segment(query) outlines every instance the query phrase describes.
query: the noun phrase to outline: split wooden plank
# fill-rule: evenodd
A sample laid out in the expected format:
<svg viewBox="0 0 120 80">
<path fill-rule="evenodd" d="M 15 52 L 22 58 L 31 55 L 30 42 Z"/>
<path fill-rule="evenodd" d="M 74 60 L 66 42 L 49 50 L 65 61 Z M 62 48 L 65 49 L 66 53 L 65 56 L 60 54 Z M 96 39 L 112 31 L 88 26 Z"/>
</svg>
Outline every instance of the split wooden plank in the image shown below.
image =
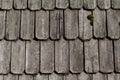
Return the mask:
<svg viewBox="0 0 120 80">
<path fill-rule="evenodd" d="M 71 41 L 69 42 L 70 50 L 70 71 L 73 73 L 81 73 L 83 70 L 83 42 L 82 41 L 77 39 L 78 40 Z"/>
<path fill-rule="evenodd" d="M 45 73 L 52 73 L 54 70 L 54 42 L 49 40 L 47 41 L 41 41 L 41 59 L 40 64 L 41 62 L 40 67 L 40 72 Z"/>
<path fill-rule="evenodd" d="M 12 42 L 3 40 L 1 41 L 0 42 L 0 52 L 1 50 L 0 55 L 0 74 L 5 74 L 9 73 L 10 67 L 9 63 L 10 65 L 10 57 L 11 47 L 11 43 Z"/>
<path fill-rule="evenodd" d="M 10 40 L 14 40 L 18 39 L 19 35 L 20 21 L 20 11 L 12 10 L 8 11 L 7 10 L 7 14 L 6 25 L 6 39 Z"/>
<path fill-rule="evenodd" d="M 120 63 L 119 65 L 120 59 L 120 52 L 119 54 L 120 50 L 120 40 L 116 40 L 115 42 L 114 40 L 114 53 L 115 59 L 114 57 L 115 61 L 115 70 L 116 72 L 120 72 Z"/>
<path fill-rule="evenodd" d="M 113 10 L 111 9 L 107 11 L 107 23 L 108 27 L 107 25 L 108 29 L 108 37 L 110 37 L 112 39 L 119 39 L 120 37 L 120 17 L 117 16 L 120 16 L 120 11 L 118 10 Z"/>
<path fill-rule="evenodd" d="M 33 41 L 35 40 L 31 41 L 27 41 L 26 44 L 26 70 L 25 68 L 26 73 L 30 74 L 34 74 L 39 72 L 39 60 L 40 52 L 39 48 L 40 50 L 39 45 L 39 41 Z"/>
<path fill-rule="evenodd" d="M 91 11 L 86 11 L 82 9 L 80 10 L 79 11 L 79 38 L 83 40 L 87 40 L 91 39 L 93 35 L 92 34 L 92 24 L 91 26 L 90 21 L 87 17 L 92 14 Z"/>
<path fill-rule="evenodd" d="M 78 10 L 74 10 L 66 9 L 64 14 L 65 16 L 65 38 L 68 39 L 76 39 L 78 36 L 78 22 L 79 24 L 78 19 L 78 15 L 79 17 L 78 12 L 79 14 Z"/>
<path fill-rule="evenodd" d="M 28 8 L 31 10 L 40 10 L 41 8 L 41 0 L 28 0 Z"/>
<path fill-rule="evenodd" d="M 66 75 L 64 78 L 64 80 L 79 80 L 77 78 L 77 74 L 68 74 L 70 75 Z"/>
<path fill-rule="evenodd" d="M 89 73 L 95 73 L 99 71 L 99 61 L 98 57 L 99 59 L 98 54 L 98 40 L 91 39 L 90 41 L 86 41 L 84 44 L 85 49 L 84 47 L 85 51 L 85 71 Z"/>
<path fill-rule="evenodd" d="M 63 80 L 63 76 L 59 74 L 53 73 L 49 75 L 49 80 Z"/>
<path fill-rule="evenodd" d="M 61 40 L 55 42 L 55 69 L 57 73 L 68 73 L 69 71 L 69 59 L 68 46 L 68 41 L 65 40 L 61 38 Z"/>
<path fill-rule="evenodd" d="M 42 0 L 42 8 L 48 10 L 53 10 L 55 7 L 55 0 Z"/>
<path fill-rule="evenodd" d="M 21 36 L 20 37 L 25 40 L 29 40 L 33 38 L 34 36 L 34 11 L 24 10 L 22 10 L 22 14 L 21 17 L 22 15 L 21 20 Z"/>
<path fill-rule="evenodd" d="M 84 0 L 84 8 L 87 9 L 95 9 L 97 5 L 96 2 L 96 0 Z"/>
<path fill-rule="evenodd" d="M 67 0 L 56 0 L 56 8 L 64 9 L 68 7 L 69 5 L 69 1 Z"/>
<path fill-rule="evenodd" d="M 98 2 L 98 7 L 101 9 L 109 9 L 111 6 L 111 1 L 109 0 L 96 0 L 98 1 L 97 4 Z"/>
<path fill-rule="evenodd" d="M 27 0 L 14 0 L 14 8 L 17 9 L 26 9 L 27 7 Z"/>
<path fill-rule="evenodd" d="M 18 80 L 18 75 L 8 74 L 9 75 L 4 75 L 4 80 Z"/>
<path fill-rule="evenodd" d="M 4 9 L 8 9 L 6 10 L 11 9 L 12 9 L 13 5 L 12 7 L 13 3 L 13 0 L 3 0 L 1 1 L 2 5 L 1 8 Z"/>
<path fill-rule="evenodd" d="M 100 64 L 100 71 L 104 73 L 109 73 L 114 71 L 114 67 L 113 56 L 113 48 L 112 41 L 107 39 L 103 39 L 105 40 L 99 40 L 99 50 Z"/>
<path fill-rule="evenodd" d="M 78 80 L 93 80 L 93 75 L 91 74 L 87 74 L 83 72 L 82 73 L 78 75 Z"/>
<path fill-rule="evenodd" d="M 19 80 L 34 80 L 32 75 L 31 75 L 21 74 L 23 75 L 19 75 Z"/>
<path fill-rule="evenodd" d="M 23 41 L 17 40 L 19 41 L 13 41 L 12 43 L 12 47 L 11 60 L 11 72 L 17 74 L 22 74 L 24 72 L 25 60 L 25 42 Z"/>
<path fill-rule="evenodd" d="M 79 9 L 83 7 L 83 0 L 70 0 L 70 7 L 73 9 Z"/>
<path fill-rule="evenodd" d="M 0 39 L 3 39 L 5 35 L 5 23 L 6 11 L 0 11 Z"/>
<path fill-rule="evenodd" d="M 108 80 L 108 78 L 107 74 L 97 73 L 98 74 L 93 74 L 93 80 Z"/>
<path fill-rule="evenodd" d="M 110 1 L 112 2 L 112 8 L 116 9 L 120 9 L 120 0 L 114 0 Z"/>
<path fill-rule="evenodd" d="M 49 12 L 48 11 L 44 11 L 40 10 L 42 11 L 36 11 L 36 26 L 35 30 L 36 38 L 38 39 L 45 40 L 49 38 Z"/>
<path fill-rule="evenodd" d="M 34 80 L 50 80 L 47 78 L 49 78 L 47 74 L 46 75 L 44 74 L 37 74 L 34 78 Z"/>
<path fill-rule="evenodd" d="M 94 36 L 97 38 L 104 38 L 106 35 L 106 26 L 107 28 L 106 23 L 106 12 L 102 10 L 99 10 L 98 8 L 93 11 L 94 20 L 93 23 L 94 21 L 93 25 L 94 31 Z"/>
<path fill-rule="evenodd" d="M 54 11 L 50 11 L 50 38 L 54 40 L 59 39 L 60 39 L 60 10 L 56 10 Z"/>
</svg>

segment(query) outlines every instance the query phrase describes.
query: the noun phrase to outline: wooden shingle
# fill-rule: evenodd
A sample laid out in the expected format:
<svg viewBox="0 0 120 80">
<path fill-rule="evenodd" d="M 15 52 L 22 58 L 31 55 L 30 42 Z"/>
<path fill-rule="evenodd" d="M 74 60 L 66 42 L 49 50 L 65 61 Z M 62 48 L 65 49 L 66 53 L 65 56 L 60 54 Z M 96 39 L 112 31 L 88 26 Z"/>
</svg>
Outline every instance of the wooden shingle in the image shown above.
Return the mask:
<svg viewBox="0 0 120 80">
<path fill-rule="evenodd" d="M 40 72 L 45 73 L 52 73 L 54 70 L 54 42 L 49 40 L 47 41 L 41 41 L 41 52 L 40 59 L 41 57 L 40 64 Z"/>
<path fill-rule="evenodd" d="M 36 38 L 41 40 L 45 40 L 49 38 L 49 12 L 48 11 L 44 11 L 40 10 L 42 11 L 36 11 L 36 21 L 35 32 L 35 36 Z"/>
<path fill-rule="evenodd" d="M 70 0 L 70 7 L 73 9 L 79 9 L 83 7 L 83 0 Z"/>
<path fill-rule="evenodd" d="M 98 7 L 102 9 L 109 9 L 111 7 L 111 3 L 110 0 L 97 0 L 98 4 Z"/>
<path fill-rule="evenodd" d="M 31 41 L 26 41 L 26 62 L 25 69 L 26 73 L 30 74 L 34 74 L 39 72 L 39 58 L 40 54 L 39 41 L 33 41 L 35 40 Z"/>
<path fill-rule="evenodd" d="M 63 76 L 61 75 L 55 74 L 57 73 L 51 73 L 53 74 L 49 75 L 49 80 L 63 80 Z"/>
<path fill-rule="evenodd" d="M 96 5 L 96 0 L 84 0 L 84 8 L 87 9 L 95 9 L 97 4 Z"/>
<path fill-rule="evenodd" d="M 49 80 L 49 76 L 47 75 L 41 74 L 37 74 L 34 78 L 34 80 Z"/>
<path fill-rule="evenodd" d="M 33 76 L 31 75 L 27 75 L 23 74 L 18 76 L 20 77 L 17 79 L 22 80 L 33 80 Z"/>
<path fill-rule="evenodd" d="M 98 73 L 93 75 L 93 80 L 108 80 L 108 78 L 107 74 Z"/>
<path fill-rule="evenodd" d="M 4 80 L 18 80 L 18 75 L 9 74 L 4 76 Z"/>
<path fill-rule="evenodd" d="M 55 7 L 55 0 L 42 0 L 42 8 L 46 10 L 53 10 Z"/>
<path fill-rule="evenodd" d="M 93 80 L 93 75 L 91 74 L 87 74 L 83 72 L 82 73 L 78 75 L 78 80 Z"/>
<path fill-rule="evenodd" d="M 14 8 L 17 9 L 26 9 L 27 7 L 27 0 L 14 0 Z"/>
<path fill-rule="evenodd" d="M 40 10 L 41 8 L 41 0 L 28 0 L 28 8 L 31 10 Z"/>
<path fill-rule="evenodd" d="M 56 8 L 63 9 L 67 8 L 69 5 L 69 0 L 56 0 Z"/>
<path fill-rule="evenodd" d="M 112 8 L 116 9 L 120 9 L 120 0 L 111 0 Z"/>
<path fill-rule="evenodd" d="M 13 0 L 1 0 L 2 2 L 1 1 L 2 5 L 2 7 L 1 5 L 2 9 L 6 9 L 7 10 L 12 9 L 13 5 L 12 7 L 13 3 Z"/>
<path fill-rule="evenodd" d="M 64 80 L 78 80 L 77 75 L 75 74 L 68 74 L 70 75 L 66 75 L 64 78 Z"/>
</svg>

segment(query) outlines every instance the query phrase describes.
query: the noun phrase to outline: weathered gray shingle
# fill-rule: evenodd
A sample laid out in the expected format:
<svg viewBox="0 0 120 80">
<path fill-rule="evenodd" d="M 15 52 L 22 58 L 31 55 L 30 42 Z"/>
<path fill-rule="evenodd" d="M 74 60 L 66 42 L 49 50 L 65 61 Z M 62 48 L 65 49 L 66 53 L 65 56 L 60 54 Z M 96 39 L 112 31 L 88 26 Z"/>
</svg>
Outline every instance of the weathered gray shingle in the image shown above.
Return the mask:
<svg viewBox="0 0 120 80">
<path fill-rule="evenodd" d="M 84 0 L 84 8 L 87 9 L 95 9 L 96 7 L 96 0 Z"/>
<path fill-rule="evenodd" d="M 64 78 L 64 80 L 77 80 L 77 78 L 78 80 L 77 75 L 73 74 L 68 74 L 70 75 L 66 75 Z"/>
<path fill-rule="evenodd" d="M 93 75 L 93 80 L 108 80 L 108 78 L 107 74 L 98 73 Z"/>
<path fill-rule="evenodd" d="M 116 9 L 120 9 L 120 0 L 111 0 L 112 8 Z"/>
<path fill-rule="evenodd" d="M 63 76 L 61 75 L 57 75 L 56 73 L 52 73 L 54 74 L 49 75 L 49 80 L 63 80 Z"/>
<path fill-rule="evenodd" d="M 2 9 L 7 9 L 5 10 L 12 9 L 13 5 L 12 7 L 13 3 L 13 0 L 1 0 L 1 3 L 2 7 L 1 5 Z"/>
<path fill-rule="evenodd" d="M 48 10 L 53 10 L 55 7 L 55 0 L 42 0 L 42 8 Z"/>
<path fill-rule="evenodd" d="M 18 80 L 18 75 L 8 74 L 9 75 L 5 75 L 3 80 Z"/>
<path fill-rule="evenodd" d="M 83 0 L 68 0 L 70 1 L 69 6 L 73 9 L 79 9 L 83 7 Z"/>
<path fill-rule="evenodd" d="M 41 0 L 28 0 L 28 8 L 31 10 L 40 10 L 41 8 Z"/>
<path fill-rule="evenodd" d="M 14 8 L 17 9 L 26 9 L 27 7 L 27 0 L 14 0 Z"/>
<path fill-rule="evenodd" d="M 23 74 L 18 76 L 20 77 L 17 79 L 22 80 L 33 80 L 33 76 L 31 75 L 27 75 Z"/>
<path fill-rule="evenodd" d="M 110 0 L 97 0 L 98 4 L 98 7 L 102 9 L 109 9 L 111 7 L 111 3 Z"/>
<path fill-rule="evenodd" d="M 69 5 L 69 0 L 56 0 L 56 8 L 64 9 L 68 7 Z"/>
<path fill-rule="evenodd" d="M 48 78 L 48 75 L 37 74 L 34 78 L 34 80 L 48 80 L 49 76 Z"/>
<path fill-rule="evenodd" d="M 87 74 L 83 72 L 82 73 L 78 75 L 78 80 L 92 80 L 93 79 L 93 75 L 91 74 Z"/>
</svg>

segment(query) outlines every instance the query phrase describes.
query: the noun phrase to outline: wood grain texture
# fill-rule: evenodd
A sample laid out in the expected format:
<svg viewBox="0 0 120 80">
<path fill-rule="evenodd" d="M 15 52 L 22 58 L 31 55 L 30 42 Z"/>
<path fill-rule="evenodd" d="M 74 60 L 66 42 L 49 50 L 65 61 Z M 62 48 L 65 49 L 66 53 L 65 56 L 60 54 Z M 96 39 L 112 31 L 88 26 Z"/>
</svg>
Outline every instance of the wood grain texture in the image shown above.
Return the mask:
<svg viewBox="0 0 120 80">
<path fill-rule="evenodd" d="M 14 0 L 14 8 L 17 9 L 26 9 L 27 7 L 27 0 Z"/>
<path fill-rule="evenodd" d="M 78 80 L 77 77 L 77 75 L 75 74 L 68 74 L 70 75 L 66 75 L 64 78 L 64 80 Z"/>
<path fill-rule="evenodd" d="M 108 80 L 108 75 L 106 74 L 98 73 L 93 75 L 93 80 Z"/>
<path fill-rule="evenodd" d="M 49 80 L 63 80 L 63 76 L 59 74 L 53 73 L 50 75 L 49 76 Z"/>
<path fill-rule="evenodd" d="M 69 71 L 69 58 L 68 55 L 69 57 L 68 48 L 68 41 L 67 41 L 63 39 L 60 40 L 55 42 L 55 71 L 58 73 L 68 73 Z"/>
<path fill-rule="evenodd" d="M 89 73 L 95 73 L 99 71 L 99 61 L 98 57 L 99 59 L 98 54 L 98 40 L 91 39 L 90 41 L 86 41 L 84 44 L 85 58 L 85 71 Z"/>
<path fill-rule="evenodd" d="M 97 0 L 98 6 L 99 8 L 104 9 L 109 9 L 111 6 L 111 1 L 109 0 Z"/>
<path fill-rule="evenodd" d="M 65 16 L 64 20 L 65 18 L 65 38 L 68 39 L 76 39 L 78 36 L 78 18 L 79 14 L 78 16 L 78 10 L 74 10 L 66 9 L 64 14 Z"/>
<path fill-rule="evenodd" d="M 23 75 L 19 75 L 19 80 L 34 80 L 32 75 L 28 75 L 22 74 Z"/>
<path fill-rule="evenodd" d="M 91 14 L 91 11 L 86 11 L 82 9 L 80 10 L 79 11 L 79 38 L 83 40 L 90 40 L 91 39 L 93 35 L 92 34 L 92 25 L 90 23 L 90 19 L 89 21 L 87 17 L 89 17 L 87 16 Z"/>
<path fill-rule="evenodd" d="M 8 11 L 7 10 L 7 14 L 6 25 L 6 39 L 10 40 L 14 40 L 18 39 L 19 35 L 20 21 L 20 11 L 12 10 Z"/>
<path fill-rule="evenodd" d="M 54 40 L 59 39 L 60 39 L 60 17 L 61 19 L 60 14 L 60 10 L 56 10 L 54 11 L 50 11 L 50 38 Z"/>
<path fill-rule="evenodd" d="M 77 39 L 78 40 L 70 41 L 69 44 L 70 49 L 69 47 L 70 51 L 70 71 L 73 73 L 79 73 L 83 71 L 83 42 L 82 41 Z"/>
<path fill-rule="evenodd" d="M 112 8 L 116 9 L 120 9 L 120 0 L 111 0 L 112 4 Z"/>
<path fill-rule="evenodd" d="M 0 39 L 3 39 L 5 35 L 5 23 L 6 11 L 0 11 Z"/>
<path fill-rule="evenodd" d="M 110 37 L 112 39 L 119 39 L 120 37 L 120 17 L 117 16 L 120 16 L 120 11 L 118 10 L 113 10 L 111 9 L 107 11 L 107 23 L 108 33 L 108 37 Z"/>
<path fill-rule="evenodd" d="M 31 10 L 40 10 L 41 8 L 41 0 L 28 0 L 28 8 Z"/>
<path fill-rule="evenodd" d="M 99 40 L 99 50 L 100 64 L 100 71 L 104 73 L 109 73 L 114 71 L 114 67 L 113 56 L 113 48 L 112 41 L 107 39 L 103 39 L 105 40 Z"/>
<path fill-rule="evenodd" d="M 45 40 L 49 38 L 49 12 L 47 11 L 36 11 L 36 26 L 35 30 L 36 38 L 41 40 Z"/>
<path fill-rule="evenodd" d="M 95 9 L 97 4 L 96 5 L 96 0 L 84 0 L 84 8 L 87 9 Z"/>
<path fill-rule="evenodd" d="M 106 12 L 98 9 L 98 8 L 94 10 L 93 12 L 94 20 L 94 24 L 93 22 L 94 26 L 93 24 L 94 32 L 94 36 L 97 38 L 102 38 L 106 37 Z"/>
<path fill-rule="evenodd" d="M 7 10 L 12 9 L 13 5 L 12 7 L 13 3 L 13 0 L 3 0 L 1 1 L 2 5 L 2 9 L 6 9 Z"/>
<path fill-rule="evenodd" d="M 82 73 L 78 75 L 78 80 L 93 80 L 93 75 L 91 74 L 87 74 L 83 72 Z"/>
<path fill-rule="evenodd" d="M 55 7 L 55 0 L 42 0 L 42 8 L 48 10 L 53 10 Z"/>
<path fill-rule="evenodd" d="M 26 65 L 25 69 L 26 73 L 30 74 L 34 74 L 39 72 L 39 58 L 40 52 L 39 48 L 40 50 L 39 45 L 39 41 L 33 41 L 35 40 L 31 41 L 27 41 L 26 44 Z"/>
<path fill-rule="evenodd" d="M 17 74 L 22 74 L 24 72 L 25 60 L 25 42 L 23 41 L 17 40 L 19 41 L 14 41 L 12 42 L 12 46 L 11 59 L 11 72 Z"/>
<path fill-rule="evenodd" d="M 9 74 L 4 76 L 4 80 L 18 80 L 18 75 Z"/>
<path fill-rule="evenodd" d="M 54 70 L 54 42 L 49 40 L 47 41 L 41 41 L 41 57 L 40 68 L 40 72 L 45 73 L 52 73 Z"/>
<path fill-rule="evenodd" d="M 73 9 L 79 9 L 83 7 L 83 0 L 70 0 L 70 7 Z"/>
<path fill-rule="evenodd" d="M 115 59 L 114 57 L 115 61 L 115 70 L 116 72 L 120 72 L 120 63 L 119 65 L 120 59 L 120 52 L 119 54 L 120 50 L 120 40 L 116 40 L 115 42 L 114 40 L 114 53 Z"/>
<path fill-rule="evenodd" d="M 1 50 L 0 55 L 0 74 L 5 74 L 9 73 L 10 67 L 10 58 L 11 46 L 11 42 L 3 40 L 1 41 L 0 42 L 0 52 Z"/>
<path fill-rule="evenodd" d="M 34 36 L 34 12 L 32 11 L 26 10 L 22 10 L 21 19 L 21 26 L 20 37 L 25 40 L 29 40 L 33 38 Z"/>
<path fill-rule="evenodd" d="M 38 74 L 37 74 L 34 79 L 35 80 L 49 80 L 48 77 L 49 79 L 48 75 Z"/>
<path fill-rule="evenodd" d="M 56 0 L 56 8 L 64 9 L 68 7 L 69 5 L 69 1 L 67 0 Z"/>
<path fill-rule="evenodd" d="M 0 75 L 0 80 L 4 80 L 4 76 L 2 75 Z"/>
</svg>

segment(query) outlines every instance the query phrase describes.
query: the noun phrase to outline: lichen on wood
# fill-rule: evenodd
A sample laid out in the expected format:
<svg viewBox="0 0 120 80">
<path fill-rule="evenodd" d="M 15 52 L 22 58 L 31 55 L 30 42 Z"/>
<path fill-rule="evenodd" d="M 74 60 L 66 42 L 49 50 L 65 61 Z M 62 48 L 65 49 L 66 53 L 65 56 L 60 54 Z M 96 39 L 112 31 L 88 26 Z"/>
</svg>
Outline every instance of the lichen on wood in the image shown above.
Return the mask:
<svg viewBox="0 0 120 80">
<path fill-rule="evenodd" d="M 90 25 L 92 25 L 93 27 L 94 18 L 93 14 L 89 14 L 87 17 L 90 21 Z"/>
</svg>

